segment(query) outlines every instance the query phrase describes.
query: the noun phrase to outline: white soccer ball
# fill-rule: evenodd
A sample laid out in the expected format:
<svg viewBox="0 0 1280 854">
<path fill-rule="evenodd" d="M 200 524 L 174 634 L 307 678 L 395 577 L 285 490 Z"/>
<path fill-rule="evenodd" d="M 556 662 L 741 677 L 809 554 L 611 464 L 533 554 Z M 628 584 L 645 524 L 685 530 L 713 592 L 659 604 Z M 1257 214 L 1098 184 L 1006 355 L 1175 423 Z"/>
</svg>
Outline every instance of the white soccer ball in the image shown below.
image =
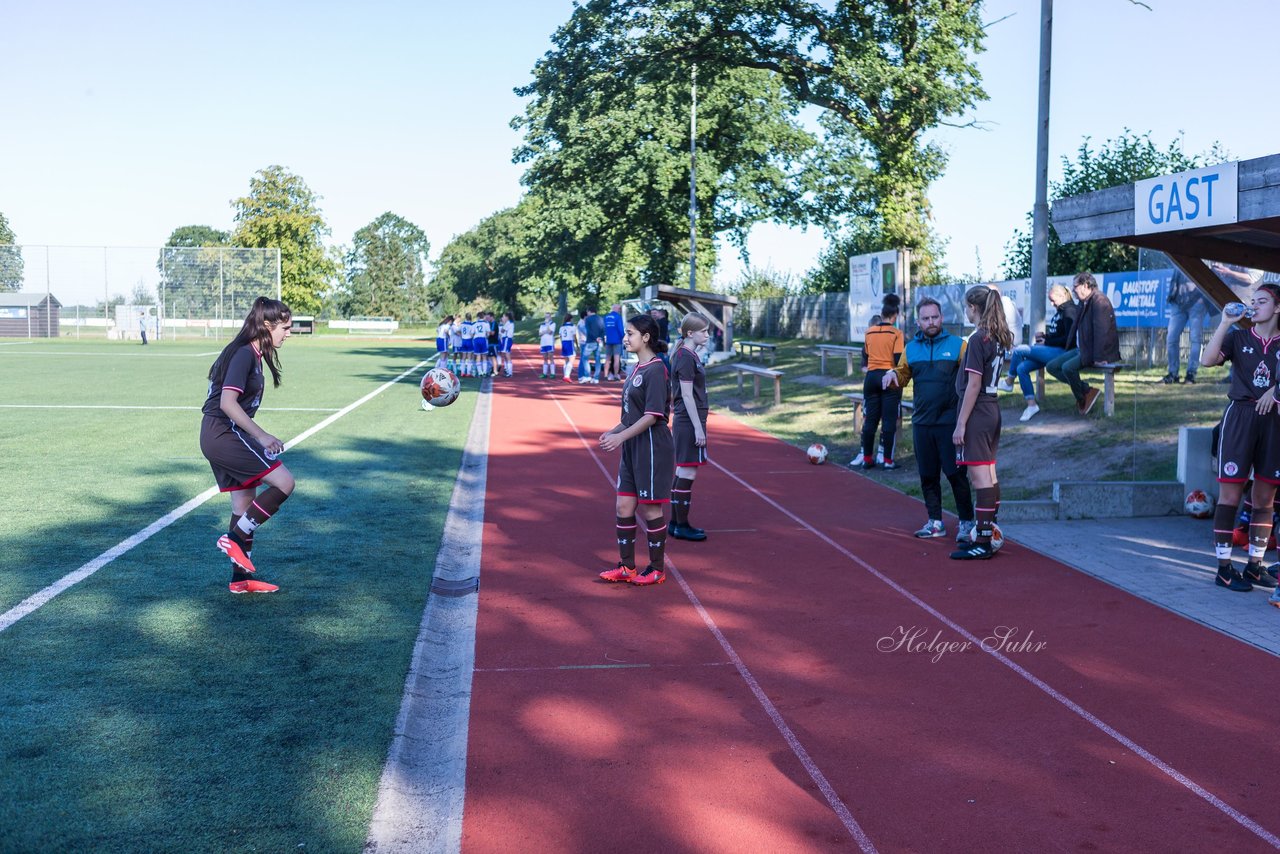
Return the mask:
<svg viewBox="0 0 1280 854">
<path fill-rule="evenodd" d="M 992 528 L 992 534 L 990 543 L 993 551 L 999 551 L 1002 547 L 1004 543 L 1002 532 L 998 524 L 993 523 Z M 972 543 L 977 543 L 978 534 L 976 524 L 970 531 L 969 537 Z"/>
<path fill-rule="evenodd" d="M 1190 517 L 1201 519 L 1211 518 L 1214 511 L 1214 501 L 1202 490 L 1197 489 L 1188 493 L 1185 499 L 1184 506 L 1185 511 Z"/>
<path fill-rule="evenodd" d="M 452 371 L 441 367 L 435 367 L 427 371 L 420 384 L 423 399 L 434 407 L 442 407 L 450 405 L 458 398 L 461 388 L 459 379 Z"/>
<path fill-rule="evenodd" d="M 809 462 L 814 465 L 820 465 L 824 463 L 828 454 L 827 448 L 822 443 L 812 443 L 807 450 L 807 457 Z"/>
</svg>

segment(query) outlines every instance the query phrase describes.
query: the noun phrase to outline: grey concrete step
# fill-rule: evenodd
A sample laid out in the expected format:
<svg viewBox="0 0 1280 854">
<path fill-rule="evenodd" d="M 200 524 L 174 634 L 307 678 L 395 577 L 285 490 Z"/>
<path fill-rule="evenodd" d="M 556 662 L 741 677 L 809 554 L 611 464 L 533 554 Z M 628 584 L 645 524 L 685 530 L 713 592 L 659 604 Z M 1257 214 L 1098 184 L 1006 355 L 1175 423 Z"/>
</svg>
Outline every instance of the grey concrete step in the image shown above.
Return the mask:
<svg viewBox="0 0 1280 854">
<path fill-rule="evenodd" d="M 1000 501 L 999 518 L 1000 522 L 1019 521 L 1049 521 L 1058 519 L 1059 509 L 1059 502 L 1052 500 L 1028 500 Z"/>
<path fill-rule="evenodd" d="M 1054 498 L 1059 502 L 1059 519 L 1093 519 L 1177 515 L 1184 514 L 1184 485 L 1175 481 L 1157 482 L 1067 481 L 1059 481 L 1054 484 Z"/>
</svg>

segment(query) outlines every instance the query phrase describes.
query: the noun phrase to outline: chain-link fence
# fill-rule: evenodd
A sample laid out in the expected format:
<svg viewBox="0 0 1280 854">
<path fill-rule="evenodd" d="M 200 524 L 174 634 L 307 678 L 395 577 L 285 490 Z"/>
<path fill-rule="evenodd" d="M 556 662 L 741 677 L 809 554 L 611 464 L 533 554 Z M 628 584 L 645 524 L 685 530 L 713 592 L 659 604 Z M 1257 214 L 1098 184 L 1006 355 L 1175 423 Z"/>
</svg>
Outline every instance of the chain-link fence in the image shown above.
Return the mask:
<svg viewBox="0 0 1280 854">
<path fill-rule="evenodd" d="M 280 250 L 233 247 L 98 247 L 31 245 L 0 245 L 0 289 L 52 297 L 60 306 L 61 334 L 96 334 L 122 338 L 139 334 L 132 324 L 117 324 L 115 306 L 145 307 L 155 319 L 155 333 L 161 338 L 190 335 L 224 337 L 238 328 L 254 299 L 263 295 L 280 298 Z"/>
<path fill-rule="evenodd" d="M 849 298 L 847 293 L 826 293 L 809 295 L 742 300 L 734 315 L 734 335 L 740 337 L 798 338 L 845 342 L 849 337 Z"/>
</svg>

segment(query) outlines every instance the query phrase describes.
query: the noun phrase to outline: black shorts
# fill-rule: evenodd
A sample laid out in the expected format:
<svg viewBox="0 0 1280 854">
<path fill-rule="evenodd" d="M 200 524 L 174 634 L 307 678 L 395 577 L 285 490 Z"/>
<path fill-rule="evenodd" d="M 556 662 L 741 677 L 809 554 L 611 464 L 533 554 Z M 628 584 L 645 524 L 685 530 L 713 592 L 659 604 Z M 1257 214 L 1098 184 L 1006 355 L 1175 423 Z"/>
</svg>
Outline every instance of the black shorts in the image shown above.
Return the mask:
<svg viewBox="0 0 1280 854">
<path fill-rule="evenodd" d="M 640 504 L 659 504 L 669 502 L 675 467 L 675 458 L 672 434 L 664 421 L 652 426 L 645 432 L 625 442 L 620 450 L 621 458 L 617 483 L 617 494 L 621 496 L 635 496 Z"/>
<path fill-rule="evenodd" d="M 265 476 L 282 465 L 281 461 L 269 459 L 263 447 L 254 439 L 226 419 L 205 415 L 202 420 L 199 439 L 202 452 L 209 462 L 220 491 L 227 492 L 255 488 L 260 484 Z"/>
<path fill-rule="evenodd" d="M 694 425 L 690 419 L 677 415 L 673 417 L 672 429 L 675 465 L 679 467 L 684 466 L 701 466 L 707 463 L 707 449 L 705 445 L 701 447 L 697 446 Z M 704 436 L 706 433 L 704 420 L 703 425 Z"/>
<path fill-rule="evenodd" d="M 1251 475 L 1256 479 L 1273 484 L 1280 484 L 1280 450 L 1276 448 L 1280 433 L 1276 423 L 1280 416 L 1274 409 L 1269 415 L 1259 415 L 1252 401 L 1231 401 L 1224 412 L 1217 451 L 1219 482 L 1245 483 Z"/>
<path fill-rule="evenodd" d="M 956 461 L 958 465 L 988 465 L 996 462 L 1001 426 L 1001 413 L 997 402 L 993 400 L 987 401 L 979 399 L 970 415 L 966 425 L 964 445 L 956 448 Z"/>
</svg>

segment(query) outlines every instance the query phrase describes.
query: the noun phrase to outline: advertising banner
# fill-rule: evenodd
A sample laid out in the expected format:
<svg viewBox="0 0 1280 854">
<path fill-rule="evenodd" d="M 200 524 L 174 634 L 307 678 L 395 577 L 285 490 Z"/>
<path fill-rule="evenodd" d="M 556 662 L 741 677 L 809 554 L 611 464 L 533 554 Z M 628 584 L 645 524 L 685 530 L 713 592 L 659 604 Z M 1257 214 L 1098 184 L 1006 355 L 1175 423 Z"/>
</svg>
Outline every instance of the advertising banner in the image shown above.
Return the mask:
<svg viewBox="0 0 1280 854">
<path fill-rule="evenodd" d="M 881 252 L 849 257 L 850 281 L 849 305 L 850 317 L 850 343 L 862 343 L 872 316 L 879 313 L 885 294 L 903 292 L 898 250 L 890 250 Z"/>
</svg>

